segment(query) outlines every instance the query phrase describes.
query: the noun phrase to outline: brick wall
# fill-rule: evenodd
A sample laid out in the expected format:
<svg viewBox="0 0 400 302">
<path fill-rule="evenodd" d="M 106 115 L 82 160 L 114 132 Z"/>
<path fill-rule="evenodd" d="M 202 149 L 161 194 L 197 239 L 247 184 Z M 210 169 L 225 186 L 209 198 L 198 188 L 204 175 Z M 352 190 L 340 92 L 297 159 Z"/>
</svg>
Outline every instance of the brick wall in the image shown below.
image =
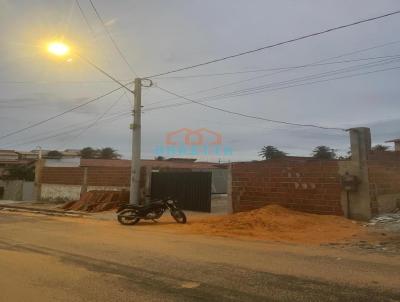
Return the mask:
<svg viewBox="0 0 400 302">
<path fill-rule="evenodd" d="M 377 200 L 380 196 L 394 194 L 400 194 L 400 152 L 374 152 L 369 154 L 368 159 L 368 172 L 370 188 L 370 193 L 372 206 L 372 210 L 373 214 L 378 213 L 378 205 Z"/>
<path fill-rule="evenodd" d="M 87 186 L 101 186 L 130 187 L 130 167 L 87 167 Z M 84 176 L 84 167 L 43 167 L 40 182 L 44 184 L 76 185 L 82 185 Z M 145 168 L 142 166 L 141 173 L 141 187 L 144 187 L 145 177 Z"/>
<path fill-rule="evenodd" d="M 89 167 L 87 177 L 87 184 L 90 186 L 111 186 L 128 187 L 130 184 L 130 167 Z"/>
<path fill-rule="evenodd" d="M 83 181 L 83 168 L 77 167 L 43 167 L 40 180 L 41 183 L 52 184 L 75 185 L 81 185 Z"/>
<path fill-rule="evenodd" d="M 341 204 L 341 190 L 338 161 L 323 161 L 311 159 L 286 159 L 282 160 L 277 160 L 257 162 L 237 163 L 232 163 L 232 199 L 234 212 L 243 211 L 254 209 L 270 204 L 278 204 L 296 210 L 314 213 L 324 214 L 343 215 Z"/>
</svg>

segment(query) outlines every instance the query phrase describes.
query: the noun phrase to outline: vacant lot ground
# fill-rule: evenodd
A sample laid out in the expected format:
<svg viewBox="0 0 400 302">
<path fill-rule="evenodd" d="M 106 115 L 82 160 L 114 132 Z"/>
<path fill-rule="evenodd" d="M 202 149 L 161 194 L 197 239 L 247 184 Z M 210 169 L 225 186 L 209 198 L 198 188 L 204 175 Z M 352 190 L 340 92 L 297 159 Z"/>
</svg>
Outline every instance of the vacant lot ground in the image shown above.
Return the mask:
<svg viewBox="0 0 400 302">
<path fill-rule="evenodd" d="M 114 220 L 56 217 L 40 215 L 0 212 L 0 289 L 2 300 L 7 301 L 111 301 L 115 300 L 130 301 L 400 301 L 400 255 L 388 254 L 362 249 L 351 249 L 325 246 L 281 243 L 190 234 L 168 219 L 158 223 L 145 223 L 130 227 L 119 226 Z"/>
</svg>

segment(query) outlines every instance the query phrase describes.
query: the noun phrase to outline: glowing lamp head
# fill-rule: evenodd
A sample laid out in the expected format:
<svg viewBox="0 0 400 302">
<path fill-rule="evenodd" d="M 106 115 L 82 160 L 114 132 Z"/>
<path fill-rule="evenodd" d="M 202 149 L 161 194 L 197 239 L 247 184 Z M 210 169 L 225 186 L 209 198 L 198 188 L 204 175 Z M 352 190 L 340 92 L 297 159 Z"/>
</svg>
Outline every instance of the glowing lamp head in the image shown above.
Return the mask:
<svg viewBox="0 0 400 302">
<path fill-rule="evenodd" d="M 59 57 L 64 56 L 68 54 L 70 50 L 69 46 L 61 42 L 50 42 L 47 47 L 47 51 L 52 54 Z"/>
</svg>

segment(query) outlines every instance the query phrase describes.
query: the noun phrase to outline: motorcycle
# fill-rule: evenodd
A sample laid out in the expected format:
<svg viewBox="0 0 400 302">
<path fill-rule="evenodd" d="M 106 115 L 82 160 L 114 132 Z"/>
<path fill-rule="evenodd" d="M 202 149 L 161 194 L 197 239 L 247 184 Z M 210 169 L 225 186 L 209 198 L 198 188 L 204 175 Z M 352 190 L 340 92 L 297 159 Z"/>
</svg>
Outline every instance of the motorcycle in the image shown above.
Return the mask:
<svg viewBox="0 0 400 302">
<path fill-rule="evenodd" d="M 148 204 L 144 205 L 139 205 L 125 204 L 119 207 L 117 211 L 117 217 L 120 224 L 127 225 L 133 225 L 137 223 L 142 219 L 147 220 L 155 220 L 160 218 L 167 209 L 170 211 L 171 215 L 175 220 L 178 223 L 184 224 L 187 221 L 186 216 L 182 210 L 178 206 L 176 200 L 168 198 L 165 199 L 152 201 Z"/>
</svg>

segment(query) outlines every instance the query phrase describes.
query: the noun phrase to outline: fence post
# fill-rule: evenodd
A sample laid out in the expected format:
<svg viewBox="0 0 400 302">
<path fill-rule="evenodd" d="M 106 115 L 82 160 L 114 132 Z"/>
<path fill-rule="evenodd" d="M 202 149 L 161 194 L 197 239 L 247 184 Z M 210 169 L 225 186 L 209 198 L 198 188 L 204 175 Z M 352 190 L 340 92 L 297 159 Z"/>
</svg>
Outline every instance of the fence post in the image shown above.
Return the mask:
<svg viewBox="0 0 400 302">
<path fill-rule="evenodd" d="M 343 212 L 344 210 L 346 216 L 353 219 L 362 220 L 366 220 L 370 219 L 372 214 L 371 207 L 371 201 L 369 184 L 368 165 L 368 154 L 371 149 L 371 136 L 370 129 L 365 127 L 361 127 L 357 128 L 353 128 L 349 129 L 351 150 L 351 160 L 339 161 L 339 174 L 342 176 L 347 173 L 358 177 L 359 182 L 357 190 L 353 192 L 349 192 L 349 199 L 347 199 L 347 193 L 342 189 L 341 197 Z M 347 213 L 347 209 L 349 209 L 349 213 Z"/>
<path fill-rule="evenodd" d="M 230 162 L 228 166 L 227 181 L 227 197 L 228 201 L 227 210 L 228 213 L 233 213 L 234 209 L 232 194 L 232 165 Z"/>
<path fill-rule="evenodd" d="M 87 181 L 88 171 L 88 167 L 84 167 L 83 174 L 83 182 L 81 188 L 81 195 L 87 192 L 87 186 L 88 188 Z"/>
<path fill-rule="evenodd" d="M 145 203 L 147 204 L 150 202 L 151 198 L 151 184 L 152 170 L 152 166 L 146 166 L 145 171 L 145 184 L 144 195 Z"/>
<path fill-rule="evenodd" d="M 35 163 L 35 178 L 34 182 L 36 194 L 35 198 L 37 202 L 41 200 L 41 192 L 42 186 L 41 181 L 43 168 L 44 166 L 45 160 L 41 159 L 38 159 Z"/>
</svg>

